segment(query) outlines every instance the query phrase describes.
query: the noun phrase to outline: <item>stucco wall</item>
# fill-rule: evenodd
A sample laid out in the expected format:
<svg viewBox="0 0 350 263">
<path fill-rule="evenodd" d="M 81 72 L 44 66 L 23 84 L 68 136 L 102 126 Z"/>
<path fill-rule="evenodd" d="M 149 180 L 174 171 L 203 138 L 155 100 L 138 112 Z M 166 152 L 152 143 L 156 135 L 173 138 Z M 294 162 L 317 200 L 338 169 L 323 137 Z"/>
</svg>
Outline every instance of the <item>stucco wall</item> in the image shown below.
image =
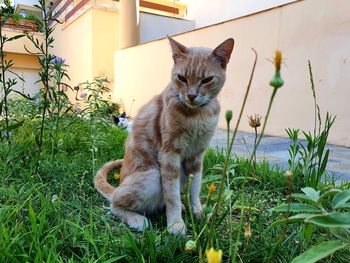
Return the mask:
<svg viewBox="0 0 350 263">
<path fill-rule="evenodd" d="M 194 20 L 196 28 L 210 25 L 228 20 L 257 12 L 280 5 L 291 2 L 298 1 L 296 0 L 230 0 L 215 0 L 217 1 L 209 0 L 182 0 L 180 1 L 187 4 L 187 14 L 186 18 L 189 19 Z"/>
<path fill-rule="evenodd" d="M 289 127 L 309 130 L 313 128 L 313 101 L 307 65 L 307 59 L 312 61 L 314 77 L 319 104 L 324 118 L 326 111 L 338 116 L 330 135 L 330 142 L 336 144 L 350 146 L 350 138 L 349 134 L 350 126 L 349 118 L 350 106 L 350 47 L 350 2 L 346 0 L 309 0 L 298 2 L 268 11 L 180 35 L 174 38 L 187 46 L 207 46 L 213 48 L 230 36 L 237 41 L 227 71 L 227 81 L 219 97 L 222 108 L 219 126 L 225 127 L 224 112 L 228 109 L 232 109 L 237 118 L 253 62 L 253 54 L 250 48 L 254 47 L 259 55 L 259 59 L 246 109 L 243 116 L 256 113 L 261 115 L 265 114 L 269 98 L 272 90 L 268 83 L 273 74 L 273 66 L 266 58 L 272 58 L 276 49 L 282 50 L 284 57 L 284 62 L 282 74 L 286 84 L 280 89 L 275 100 L 267 129 L 267 134 L 286 136 L 285 129 Z M 115 80 L 116 87 L 113 96 L 116 99 L 122 98 L 127 110 L 135 99 L 131 115 L 135 115 L 136 111 L 155 94 L 159 93 L 168 84 L 172 63 L 170 49 L 166 39 L 161 40 L 116 52 L 115 59 Z M 245 118 L 240 129 L 246 131 L 252 131 Z"/>
<path fill-rule="evenodd" d="M 93 71 L 93 30 L 92 32 L 93 14 L 91 9 L 83 15 L 79 17 L 71 23 L 57 24 L 53 35 L 55 39 L 53 53 L 58 56 L 64 58 L 69 66 L 69 75 L 71 80 L 68 83 L 72 86 L 74 86 L 91 79 Z"/>
<path fill-rule="evenodd" d="M 140 12 L 140 43 L 145 43 L 154 40 L 166 37 L 166 35 L 172 35 L 181 33 L 195 29 L 194 21 L 172 18 L 148 13 Z"/>
</svg>

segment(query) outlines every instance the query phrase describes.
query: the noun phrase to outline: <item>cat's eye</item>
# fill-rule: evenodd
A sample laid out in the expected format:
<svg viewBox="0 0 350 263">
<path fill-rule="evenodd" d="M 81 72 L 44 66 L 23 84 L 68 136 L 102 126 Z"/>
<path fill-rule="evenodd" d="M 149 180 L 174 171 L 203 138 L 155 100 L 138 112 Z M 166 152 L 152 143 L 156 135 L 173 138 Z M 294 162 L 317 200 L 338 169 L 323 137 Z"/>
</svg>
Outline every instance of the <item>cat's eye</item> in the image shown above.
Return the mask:
<svg viewBox="0 0 350 263">
<path fill-rule="evenodd" d="M 201 83 L 202 84 L 206 84 L 212 81 L 213 79 L 212 75 L 211 77 L 208 77 L 202 80 Z"/>
<path fill-rule="evenodd" d="M 178 79 L 183 82 L 186 83 L 187 83 L 187 79 L 183 76 L 182 75 L 178 75 Z"/>
</svg>

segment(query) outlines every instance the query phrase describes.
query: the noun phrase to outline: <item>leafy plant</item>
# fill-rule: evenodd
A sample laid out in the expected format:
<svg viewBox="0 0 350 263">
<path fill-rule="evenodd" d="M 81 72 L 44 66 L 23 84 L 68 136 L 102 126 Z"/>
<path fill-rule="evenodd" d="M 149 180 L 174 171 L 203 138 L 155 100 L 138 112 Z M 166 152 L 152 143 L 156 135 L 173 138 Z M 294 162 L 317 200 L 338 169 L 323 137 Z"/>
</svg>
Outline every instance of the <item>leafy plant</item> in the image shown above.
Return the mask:
<svg viewBox="0 0 350 263">
<path fill-rule="evenodd" d="M 35 136 L 37 145 L 40 153 L 42 149 L 43 137 L 45 128 L 45 124 L 46 114 L 50 106 L 50 94 L 57 92 L 50 82 L 51 77 L 50 70 L 52 66 L 51 61 L 55 59 L 54 55 L 50 53 L 50 49 L 54 47 L 53 46 L 54 39 L 52 36 L 54 29 L 52 22 L 59 22 L 54 17 L 53 13 L 48 11 L 46 7 L 46 0 L 38 0 L 39 5 L 35 5 L 42 11 L 43 17 L 44 40 L 42 44 L 34 35 L 27 34 L 27 38 L 31 41 L 36 49 L 36 53 L 25 48 L 29 53 L 38 55 L 40 66 L 41 64 L 41 72 L 39 72 L 40 80 L 43 87 L 40 89 L 40 93 L 42 100 L 42 107 L 40 107 L 41 115 L 41 122 L 40 126 L 36 132 Z"/>
<path fill-rule="evenodd" d="M 2 30 L 3 26 L 9 17 L 5 15 L 1 17 L 0 26 L 0 71 L 1 69 L 0 80 L 1 87 L 0 94 L 0 140 L 2 141 L 5 136 L 10 143 L 10 137 L 11 131 L 21 125 L 21 122 L 10 123 L 9 114 L 9 109 L 8 102 L 9 98 L 12 93 L 17 93 L 25 97 L 30 98 L 24 94 L 12 88 L 17 84 L 17 77 L 23 81 L 24 81 L 20 76 L 11 70 L 14 64 L 12 60 L 6 60 L 5 55 L 4 49 L 6 43 L 17 40 L 25 35 L 21 35 L 23 34 L 16 35 L 12 37 L 8 37 L 4 35 Z M 7 74 L 11 74 L 15 76 L 15 78 L 9 78 Z"/>
<path fill-rule="evenodd" d="M 305 224 L 321 227 L 329 232 L 336 240 L 322 242 L 316 246 L 311 248 L 296 258 L 291 262 L 315 262 L 330 255 L 336 251 L 345 247 L 350 248 L 350 189 L 333 189 L 326 191 L 321 194 L 321 190 L 316 191 L 314 188 L 306 187 L 300 190 L 304 193 L 297 193 L 290 195 L 299 202 L 288 204 L 282 204 L 272 209 L 270 211 L 281 213 L 291 212 L 295 214 L 285 219 L 280 220 L 273 223 L 273 227 L 287 221 L 289 224 L 301 222 Z"/>
</svg>

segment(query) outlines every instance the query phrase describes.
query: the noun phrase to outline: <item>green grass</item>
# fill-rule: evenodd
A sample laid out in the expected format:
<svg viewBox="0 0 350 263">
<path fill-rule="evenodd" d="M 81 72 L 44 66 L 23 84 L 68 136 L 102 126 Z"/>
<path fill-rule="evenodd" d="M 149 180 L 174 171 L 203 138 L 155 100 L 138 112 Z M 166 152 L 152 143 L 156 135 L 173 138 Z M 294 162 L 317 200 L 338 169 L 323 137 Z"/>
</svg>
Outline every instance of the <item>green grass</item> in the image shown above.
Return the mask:
<svg viewBox="0 0 350 263">
<path fill-rule="evenodd" d="M 34 122 L 27 122 L 15 131 L 11 145 L 1 142 L 0 153 L 0 262 L 182 262 L 198 262 L 198 253 L 185 251 L 185 242 L 194 238 L 189 213 L 183 215 L 189 230 L 185 237 L 175 237 L 167 233 L 165 215 L 155 216 L 152 220 L 152 227 L 141 234 L 131 230 L 110 214 L 108 202 L 96 192 L 93 186 L 94 171 L 104 163 L 112 159 L 122 158 L 126 132 L 111 126 L 97 125 L 93 133 L 90 122 L 71 117 L 62 123 L 65 128 L 59 132 L 59 142 L 53 150 L 49 136 L 45 136 L 43 152 L 38 156 L 33 133 Z M 219 211 L 222 222 L 213 234 L 216 247 L 222 249 L 224 263 L 229 261 L 230 244 L 236 242 L 237 231 L 241 231 L 242 235 L 239 245 L 238 258 L 242 262 L 264 262 L 283 231 L 283 226 L 270 228 L 271 223 L 283 216 L 269 212 L 270 208 L 287 201 L 288 188 L 282 170 L 270 167 L 266 162 L 257 165 L 257 179 L 246 183 L 233 178 L 248 176 L 251 168 L 248 160 L 236 159 L 231 162 L 232 168 L 225 191 L 224 207 Z M 273 254 L 272 262 L 287 262 L 321 240 L 326 240 L 330 237 L 321 229 L 314 233 L 310 239 L 305 238 L 305 226 L 296 224 L 289 226 L 285 237 Z M 219 182 L 219 172 L 214 166 L 222 164 L 225 157 L 222 151 L 208 150 L 205 155 L 202 200 L 206 199 L 210 182 Z M 243 230 L 239 228 L 240 217 L 240 207 L 250 205 L 254 208 L 249 217 L 252 233 L 250 239 L 243 238 Z M 350 254 L 348 250 L 342 250 L 324 262 L 350 262 Z M 293 192 L 298 191 L 302 186 L 303 178 L 293 178 Z M 233 228 L 233 238 L 229 239 L 229 225 L 231 221 Z M 228 210 L 230 200 L 234 205 L 232 211 Z M 95 161 L 92 156 L 93 147 L 96 151 Z M 205 249 L 205 235 L 201 246 Z M 196 221 L 197 227 L 203 223 Z M 96 140 L 91 140 L 92 134 Z M 118 184 L 112 178 L 112 183 Z"/>
</svg>

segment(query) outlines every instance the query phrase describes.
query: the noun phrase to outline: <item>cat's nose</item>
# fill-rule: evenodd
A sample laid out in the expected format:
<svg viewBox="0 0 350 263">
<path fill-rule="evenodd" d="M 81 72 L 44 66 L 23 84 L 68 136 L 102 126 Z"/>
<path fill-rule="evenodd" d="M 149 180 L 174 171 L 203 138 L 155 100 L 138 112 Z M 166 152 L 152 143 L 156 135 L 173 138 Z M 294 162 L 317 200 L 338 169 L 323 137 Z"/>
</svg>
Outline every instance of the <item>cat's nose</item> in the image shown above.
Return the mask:
<svg viewBox="0 0 350 263">
<path fill-rule="evenodd" d="M 194 102 L 194 100 L 197 96 L 198 95 L 188 94 L 187 95 L 188 99 L 192 102 L 193 100 Z"/>
</svg>

